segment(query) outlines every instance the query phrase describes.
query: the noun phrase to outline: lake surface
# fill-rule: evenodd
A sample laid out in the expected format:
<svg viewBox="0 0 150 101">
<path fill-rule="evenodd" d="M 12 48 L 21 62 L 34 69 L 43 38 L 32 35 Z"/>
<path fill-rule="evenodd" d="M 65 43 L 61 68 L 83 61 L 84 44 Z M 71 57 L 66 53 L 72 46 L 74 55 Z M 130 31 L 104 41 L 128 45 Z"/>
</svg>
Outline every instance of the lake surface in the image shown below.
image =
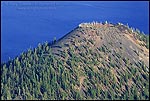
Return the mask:
<svg viewBox="0 0 150 101">
<path fill-rule="evenodd" d="M 37 47 L 38 43 L 42 43 L 46 41 L 52 41 L 55 36 L 57 40 L 66 34 L 83 22 L 87 22 L 96 21 L 101 22 L 106 21 L 114 23 L 121 22 L 124 24 L 127 24 L 132 27 L 137 28 L 145 33 L 149 34 L 149 16 L 148 1 L 129 2 L 127 1 L 121 2 L 123 1 L 118 1 L 110 2 L 112 1 L 98 2 L 100 1 L 91 2 L 89 1 L 85 2 L 79 1 L 81 2 L 73 1 L 64 2 L 62 1 L 51 2 L 45 1 L 42 2 L 38 1 L 39 2 L 31 1 L 20 1 L 16 2 L 10 1 L 2 1 L 1 4 L 1 12 L 1 30 L 2 28 L 1 35 L 1 62 L 8 61 L 9 57 L 12 59 L 17 56 L 21 53 L 32 47 L 32 48 Z"/>
</svg>

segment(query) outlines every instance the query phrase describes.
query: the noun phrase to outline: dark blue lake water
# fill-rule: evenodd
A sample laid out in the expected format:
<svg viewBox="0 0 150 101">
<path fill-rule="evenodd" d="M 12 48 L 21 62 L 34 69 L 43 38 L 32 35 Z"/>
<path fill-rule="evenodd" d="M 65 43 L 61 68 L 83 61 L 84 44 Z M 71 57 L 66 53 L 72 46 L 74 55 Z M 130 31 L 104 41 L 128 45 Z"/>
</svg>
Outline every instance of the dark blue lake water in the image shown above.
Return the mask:
<svg viewBox="0 0 150 101">
<path fill-rule="evenodd" d="M 117 1 L 111 2 L 98 2 L 100 1 L 93 2 L 87 1 L 89 2 L 74 2 L 76 1 L 64 2 L 60 1 L 54 2 L 50 2 L 46 1 L 42 2 L 34 2 L 36 1 L 28 2 L 23 1 L 19 2 L 12 2 L 8 1 L 4 2 L 4 0 L 1 4 L 2 11 L 1 16 L 1 30 L 2 28 L 1 35 L 1 61 L 8 61 L 9 57 L 12 59 L 13 58 L 21 53 L 31 47 L 35 47 L 39 44 L 37 43 L 42 43 L 46 41 L 52 41 L 55 36 L 58 39 L 76 27 L 79 23 L 84 22 L 99 21 L 97 22 L 106 21 L 114 23 L 121 22 L 124 24 L 127 24 L 132 27 L 137 28 L 141 31 L 148 34 L 149 33 L 149 29 L 148 1 L 140 2 L 115 2 Z"/>
</svg>

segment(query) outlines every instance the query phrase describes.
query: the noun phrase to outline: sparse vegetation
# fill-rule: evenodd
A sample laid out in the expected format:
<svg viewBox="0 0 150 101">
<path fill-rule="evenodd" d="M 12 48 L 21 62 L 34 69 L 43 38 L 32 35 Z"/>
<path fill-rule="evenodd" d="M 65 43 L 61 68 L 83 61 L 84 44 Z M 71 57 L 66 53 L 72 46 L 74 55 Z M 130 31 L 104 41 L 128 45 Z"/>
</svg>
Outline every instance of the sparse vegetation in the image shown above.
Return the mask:
<svg viewBox="0 0 150 101">
<path fill-rule="evenodd" d="M 104 29 L 102 24 L 94 23 L 89 27 L 83 24 L 77 29 L 69 34 L 70 35 L 61 40 L 61 42 L 55 39 L 50 43 L 38 44 L 37 48 L 32 50 L 30 49 L 14 59 L 7 62 L 1 64 L 1 100 L 15 100 L 19 99 L 26 100 L 30 99 L 43 100 L 82 100 L 92 99 L 99 100 L 119 100 L 149 100 L 149 76 L 148 65 L 149 61 L 143 57 L 139 59 L 140 54 L 147 54 L 146 51 L 141 51 L 137 45 L 137 43 L 130 42 L 130 40 L 126 40 L 126 38 L 122 38 L 119 33 L 115 32 L 119 30 L 124 31 L 120 26 L 124 26 L 122 24 L 117 27 L 111 27 L 111 30 L 106 28 Z M 149 39 L 148 37 L 144 35 L 138 34 L 138 38 L 145 43 L 148 43 Z M 91 34 L 96 36 L 89 37 L 88 35 L 90 35 L 94 25 L 94 30 L 96 30 Z M 100 38 L 103 33 L 105 33 L 102 41 Z M 113 32 L 113 38 L 109 36 L 111 36 L 109 32 Z M 134 46 L 134 49 L 129 48 L 130 45 Z M 116 39 L 118 39 L 118 44 L 115 44 Z M 102 31 L 95 31 L 99 28 Z M 80 32 L 84 30 L 84 34 Z M 150 47 L 146 45 L 142 47 Z M 77 30 L 79 30 L 75 33 L 73 33 Z M 114 41 L 114 36 L 116 38 Z M 83 27 L 86 26 L 86 29 Z M 87 37 L 85 34 L 88 34 Z M 98 34 L 99 36 L 95 35 Z"/>
</svg>

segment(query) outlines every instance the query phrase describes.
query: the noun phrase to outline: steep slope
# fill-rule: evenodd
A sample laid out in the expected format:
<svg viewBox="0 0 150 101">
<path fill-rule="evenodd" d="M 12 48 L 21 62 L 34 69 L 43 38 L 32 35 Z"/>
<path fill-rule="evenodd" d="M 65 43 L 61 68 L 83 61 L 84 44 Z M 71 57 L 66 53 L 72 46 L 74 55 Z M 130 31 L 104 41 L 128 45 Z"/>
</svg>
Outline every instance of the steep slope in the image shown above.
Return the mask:
<svg viewBox="0 0 150 101">
<path fill-rule="evenodd" d="M 2 99 L 149 99 L 149 36 L 142 34 L 137 30 L 135 31 L 127 26 L 120 24 L 111 24 L 105 23 L 105 24 L 95 22 L 91 23 L 83 23 L 59 40 L 52 43 L 39 44 L 38 47 L 33 50 L 29 50 L 13 60 L 8 62 L 1 65 L 1 74 L 2 72 L 1 81 L 1 88 Z"/>
</svg>

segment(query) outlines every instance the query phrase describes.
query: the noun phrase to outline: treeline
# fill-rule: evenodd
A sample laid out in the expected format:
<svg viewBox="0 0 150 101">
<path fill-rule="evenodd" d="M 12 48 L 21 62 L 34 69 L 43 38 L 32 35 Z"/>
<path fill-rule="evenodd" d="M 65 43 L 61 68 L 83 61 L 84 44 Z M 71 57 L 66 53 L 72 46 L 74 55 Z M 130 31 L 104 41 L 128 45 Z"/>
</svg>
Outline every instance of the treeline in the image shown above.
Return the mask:
<svg viewBox="0 0 150 101">
<path fill-rule="evenodd" d="M 25 100 L 30 99 L 58 99 L 56 100 L 65 99 L 105 99 L 109 100 L 116 99 L 149 99 L 149 82 L 148 84 L 149 79 L 148 75 L 144 73 L 140 76 L 138 75 L 146 66 L 142 63 L 137 63 L 135 67 L 129 68 L 131 72 L 125 72 L 125 74 L 120 74 L 120 78 L 116 78 L 114 74 L 110 71 L 118 65 L 109 57 L 110 64 L 107 64 L 106 61 L 102 61 L 103 66 L 99 67 L 96 72 L 93 67 L 99 63 L 94 59 L 103 58 L 105 57 L 98 55 L 100 54 L 90 51 L 87 53 L 81 52 L 81 54 L 75 54 L 74 48 L 70 48 L 66 54 L 70 56 L 68 60 L 64 61 L 57 58 L 52 53 L 52 49 L 47 42 L 43 45 L 39 44 L 34 50 L 30 50 L 30 49 L 26 52 L 22 53 L 22 55 L 7 63 L 1 65 L 1 100 L 12 99 L 21 99 Z M 109 52 L 106 46 L 102 46 L 98 51 L 106 54 Z M 84 81 L 82 85 L 80 83 L 80 79 L 81 75 L 85 77 Z M 135 82 L 129 86 L 128 84 L 130 80 Z M 87 59 L 87 55 L 92 55 L 91 59 Z M 82 68 L 77 67 L 82 63 Z M 83 50 L 88 48 L 84 47 Z M 127 62 L 126 60 L 123 61 Z"/>
</svg>

